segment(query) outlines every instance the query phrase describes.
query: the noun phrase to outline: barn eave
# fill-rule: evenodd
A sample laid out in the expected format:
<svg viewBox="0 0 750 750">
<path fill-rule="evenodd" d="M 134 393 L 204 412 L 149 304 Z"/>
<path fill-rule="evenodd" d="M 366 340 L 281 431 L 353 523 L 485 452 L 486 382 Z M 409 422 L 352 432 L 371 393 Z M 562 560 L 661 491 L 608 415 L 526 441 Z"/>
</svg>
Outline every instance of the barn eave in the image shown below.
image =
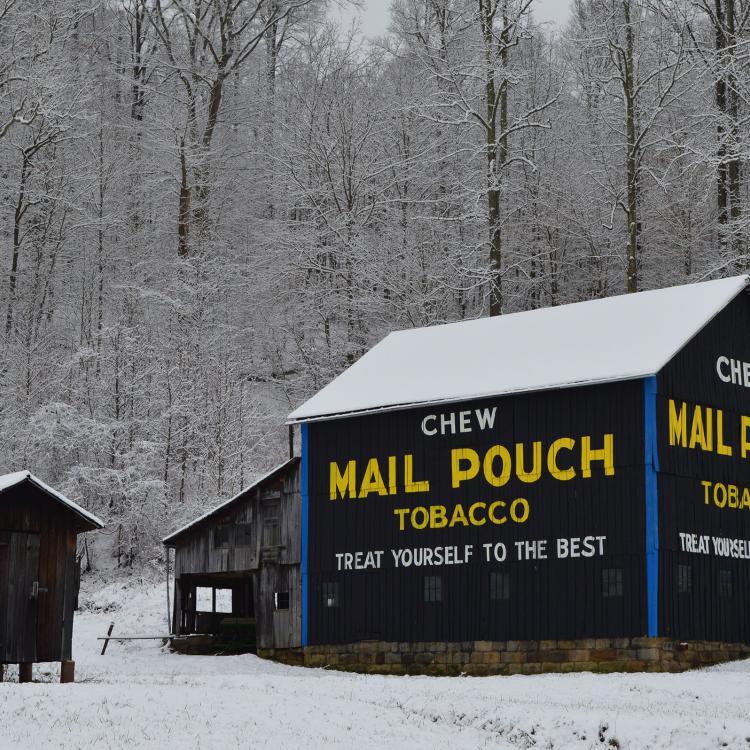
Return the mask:
<svg viewBox="0 0 750 750">
<path fill-rule="evenodd" d="M 183 536 L 195 530 L 204 523 L 228 510 L 232 506 L 246 497 L 261 485 L 277 477 L 290 467 L 299 462 L 300 457 L 292 457 L 276 467 L 228 500 L 190 522 L 163 539 L 162 543 L 167 547 L 175 547 Z"/>
<path fill-rule="evenodd" d="M 509 314 L 501 316 L 398 331 L 387 336 L 360 359 L 288 416 L 288 425 L 491 397 L 626 381 L 654 376 L 671 360 L 712 320 L 749 286 L 749 275 L 732 277 Z"/>
</svg>

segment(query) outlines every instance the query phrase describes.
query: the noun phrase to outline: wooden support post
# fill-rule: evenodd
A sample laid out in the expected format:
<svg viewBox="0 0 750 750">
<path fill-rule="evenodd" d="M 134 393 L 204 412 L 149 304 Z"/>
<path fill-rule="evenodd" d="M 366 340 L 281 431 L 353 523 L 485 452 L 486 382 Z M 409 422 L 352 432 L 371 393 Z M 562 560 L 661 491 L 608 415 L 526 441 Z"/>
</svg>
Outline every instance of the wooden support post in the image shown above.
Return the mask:
<svg viewBox="0 0 750 750">
<path fill-rule="evenodd" d="M 62 684 L 71 683 L 75 682 L 75 661 L 61 661 L 61 672 L 60 681 Z"/>
<path fill-rule="evenodd" d="M 107 633 L 107 637 L 104 641 L 101 653 L 102 657 L 105 653 L 109 642 L 109 636 L 111 636 L 114 626 L 114 622 L 111 622 Z"/>
<path fill-rule="evenodd" d="M 0 682 L 1 684 L 4 680 L 4 672 L 5 666 L 4 664 L 0 664 Z"/>
<path fill-rule="evenodd" d="M 33 672 L 33 663 L 29 662 L 19 663 L 19 683 L 25 683 L 32 682 Z"/>
</svg>

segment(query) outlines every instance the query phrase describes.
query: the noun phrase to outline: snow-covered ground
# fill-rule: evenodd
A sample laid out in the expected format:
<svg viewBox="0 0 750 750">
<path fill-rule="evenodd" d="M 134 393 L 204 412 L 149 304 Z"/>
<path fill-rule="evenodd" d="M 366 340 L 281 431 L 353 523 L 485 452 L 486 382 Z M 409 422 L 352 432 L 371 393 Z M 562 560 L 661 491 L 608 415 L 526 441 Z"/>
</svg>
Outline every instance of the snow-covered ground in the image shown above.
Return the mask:
<svg viewBox="0 0 750 750">
<path fill-rule="evenodd" d="M 56 685 L 57 669 L 36 668 L 37 684 L 0 684 L 0 748 L 297 748 L 452 748 L 605 748 L 750 749 L 750 661 L 680 675 L 652 674 L 595 676 L 591 674 L 471 678 L 387 677 L 354 675 L 282 666 L 252 657 L 194 657 L 169 654 L 155 642 L 112 643 L 102 658 L 97 638 L 113 619 L 119 633 L 155 635 L 165 632 L 165 594 L 162 586 L 132 583 L 111 584 L 81 599 L 85 608 L 76 618 L 74 652 L 77 665 L 76 685 Z"/>
</svg>

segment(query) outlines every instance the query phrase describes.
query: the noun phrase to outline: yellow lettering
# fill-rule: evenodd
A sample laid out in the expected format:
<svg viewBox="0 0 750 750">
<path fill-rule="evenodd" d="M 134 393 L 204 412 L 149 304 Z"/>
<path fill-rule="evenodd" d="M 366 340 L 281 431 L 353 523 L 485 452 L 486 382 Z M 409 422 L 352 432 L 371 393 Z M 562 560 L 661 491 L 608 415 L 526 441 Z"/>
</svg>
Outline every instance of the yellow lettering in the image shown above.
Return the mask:
<svg viewBox="0 0 750 750">
<path fill-rule="evenodd" d="M 739 503 L 738 498 L 738 487 L 735 485 L 728 485 L 728 506 L 731 508 L 738 508 Z"/>
<path fill-rule="evenodd" d="M 477 526 L 481 526 L 486 524 L 486 517 L 481 519 L 476 519 L 476 509 L 486 509 L 486 503 L 482 502 L 476 502 L 470 506 L 469 511 L 469 519 L 472 525 Z"/>
<path fill-rule="evenodd" d="M 388 456 L 388 490 L 390 495 L 394 495 L 397 494 L 397 460 L 396 456 Z"/>
<path fill-rule="evenodd" d="M 747 431 L 750 426 L 750 417 L 743 415 L 741 417 L 741 456 L 743 459 L 747 457 L 748 452 L 750 449 L 750 442 L 748 439 L 748 435 Z"/>
<path fill-rule="evenodd" d="M 410 513 L 410 508 L 400 508 L 398 509 L 394 509 L 394 514 L 399 517 L 399 530 L 403 532 L 405 527 L 404 522 L 404 516 Z"/>
<path fill-rule="evenodd" d="M 750 491 L 748 488 L 744 488 L 743 490 L 741 502 L 740 507 L 744 509 L 745 508 L 750 508 Z"/>
<path fill-rule="evenodd" d="M 681 403 L 679 415 L 677 415 L 675 403 L 671 398 L 669 404 L 669 442 L 670 446 L 680 445 L 687 448 L 687 429 L 686 425 L 687 413 L 687 406 L 685 402 Z"/>
<path fill-rule="evenodd" d="M 491 522 L 496 525 L 501 525 L 507 522 L 507 517 L 504 515 L 498 518 L 495 514 L 495 508 L 506 508 L 506 503 L 502 501 L 494 501 L 489 507 L 488 512 L 488 516 Z"/>
<path fill-rule="evenodd" d="M 704 488 L 704 504 L 708 505 L 710 500 L 709 495 L 709 491 L 711 487 L 711 481 L 701 481 L 701 484 Z"/>
<path fill-rule="evenodd" d="M 430 484 L 428 480 L 418 481 L 415 482 L 413 478 L 413 456 L 407 453 L 404 457 L 404 477 L 405 493 L 415 493 L 428 492 L 430 488 Z"/>
<path fill-rule="evenodd" d="M 517 498 L 511 503 L 510 510 L 510 515 L 512 520 L 517 523 L 523 523 L 528 519 L 530 511 L 529 505 L 527 500 L 523 498 Z M 521 506 L 521 514 L 519 514 L 517 510 L 518 506 Z"/>
<path fill-rule="evenodd" d="M 696 445 L 700 445 L 701 449 L 705 451 L 709 450 L 707 443 L 701 406 L 695 405 L 692 421 L 690 439 L 688 447 L 692 449 L 696 447 Z"/>
<path fill-rule="evenodd" d="M 565 481 L 573 479 L 576 473 L 573 467 L 566 469 L 560 469 L 557 464 L 557 455 L 560 450 L 572 450 L 575 445 L 575 439 L 563 437 L 556 440 L 549 447 L 547 459 L 549 472 L 558 480 Z"/>
<path fill-rule="evenodd" d="M 451 528 L 458 523 L 464 526 L 468 526 L 469 524 L 463 509 L 462 505 L 460 503 L 455 506 L 449 525 Z"/>
<path fill-rule="evenodd" d="M 412 510 L 411 517 L 411 522 L 413 527 L 420 530 L 425 528 L 429 521 L 429 514 L 426 508 L 421 506 L 418 506 Z M 421 517 L 418 522 L 417 518 L 418 513 Z"/>
<path fill-rule="evenodd" d="M 342 474 L 336 462 L 330 462 L 330 500 L 336 500 L 339 496 L 343 499 L 347 497 L 352 498 L 356 498 L 356 461 L 352 460 L 347 463 L 346 468 Z"/>
<path fill-rule="evenodd" d="M 445 506 L 441 505 L 430 506 L 430 528 L 444 528 L 448 523 Z"/>
<path fill-rule="evenodd" d="M 542 443 L 539 441 L 534 441 L 532 448 L 532 467 L 530 472 L 525 471 L 524 456 L 524 447 L 522 443 L 516 444 L 516 473 L 519 480 L 526 483 L 532 483 L 537 481 L 541 478 L 542 464 Z"/>
<path fill-rule="evenodd" d="M 714 486 L 714 502 L 717 507 L 722 508 L 726 506 L 727 500 L 727 494 L 726 487 L 720 483 L 716 483 Z"/>
<path fill-rule="evenodd" d="M 723 437 L 723 411 L 718 409 L 716 413 L 717 427 L 717 452 L 721 455 L 732 456 L 732 447 L 724 444 Z"/>
<path fill-rule="evenodd" d="M 483 463 L 484 476 L 488 484 L 494 487 L 500 487 L 507 483 L 510 477 L 511 469 L 511 457 L 509 452 L 503 445 L 494 445 L 489 449 L 485 455 Z M 499 475 L 494 473 L 494 462 L 496 458 L 500 458 L 502 465 L 502 469 Z"/>
<path fill-rule="evenodd" d="M 461 482 L 475 478 L 478 474 L 480 466 L 479 456 L 475 450 L 467 448 L 459 448 L 451 450 L 452 482 L 453 489 L 460 487 Z M 462 462 L 468 462 L 468 467 L 464 469 L 461 466 Z"/>
<path fill-rule="evenodd" d="M 585 478 L 591 478 L 591 461 L 602 461 L 604 465 L 604 474 L 609 477 L 615 473 L 614 465 L 613 434 L 604 434 L 604 448 L 592 450 L 590 436 L 582 436 L 582 456 L 581 460 L 582 476 Z"/>
<path fill-rule="evenodd" d="M 370 493 L 375 492 L 382 496 L 388 496 L 388 491 L 385 486 L 380 470 L 377 458 L 371 458 L 368 462 L 361 485 L 359 494 L 359 498 L 366 498 Z"/>
</svg>

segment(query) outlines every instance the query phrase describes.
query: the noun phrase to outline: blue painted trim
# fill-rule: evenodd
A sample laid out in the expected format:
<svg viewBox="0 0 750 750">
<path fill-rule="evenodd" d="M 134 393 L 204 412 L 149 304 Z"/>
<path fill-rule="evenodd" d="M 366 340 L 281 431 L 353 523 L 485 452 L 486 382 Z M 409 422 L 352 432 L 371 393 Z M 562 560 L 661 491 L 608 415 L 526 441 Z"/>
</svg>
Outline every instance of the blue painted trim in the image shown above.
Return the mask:
<svg viewBox="0 0 750 750">
<path fill-rule="evenodd" d="M 308 424 L 304 422 L 301 426 L 301 465 L 300 469 L 301 475 L 300 479 L 301 503 L 301 585 L 302 589 L 301 604 L 301 643 L 303 647 L 308 645 L 309 608 L 308 565 L 308 539 L 309 497 L 309 459 L 308 436 Z"/>
<path fill-rule="evenodd" d="M 657 380 L 655 375 L 644 379 L 644 422 L 645 474 L 645 505 L 646 551 L 647 613 L 648 637 L 657 637 L 659 628 L 659 519 L 658 492 L 658 474 L 659 470 L 657 432 Z"/>
</svg>

